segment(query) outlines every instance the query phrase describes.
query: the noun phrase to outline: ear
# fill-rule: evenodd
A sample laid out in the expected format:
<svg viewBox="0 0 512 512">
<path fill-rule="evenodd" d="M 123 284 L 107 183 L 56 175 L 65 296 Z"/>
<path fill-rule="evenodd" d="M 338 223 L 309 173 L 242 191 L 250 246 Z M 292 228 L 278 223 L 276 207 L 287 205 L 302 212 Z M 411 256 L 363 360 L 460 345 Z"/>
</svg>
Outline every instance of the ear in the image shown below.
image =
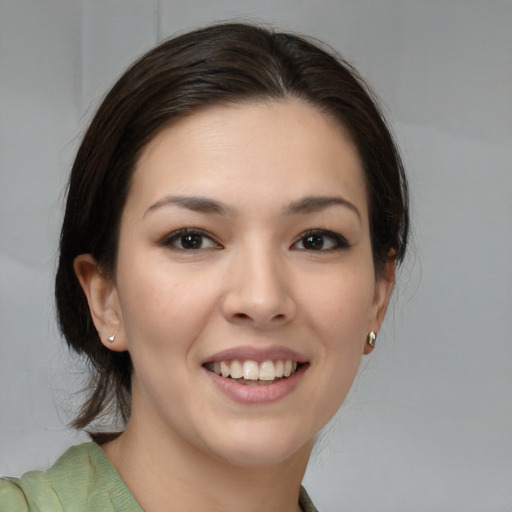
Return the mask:
<svg viewBox="0 0 512 512">
<path fill-rule="evenodd" d="M 384 320 L 395 281 L 396 259 L 393 252 L 384 267 L 380 275 L 376 280 L 373 298 L 369 317 L 368 332 L 372 331 L 378 333 Z M 364 350 L 364 354 L 370 354 L 374 348 L 365 342 Z"/>
<path fill-rule="evenodd" d="M 101 341 L 108 349 L 115 351 L 123 351 L 127 350 L 121 309 L 119 303 L 117 289 L 113 280 L 105 276 L 94 259 L 91 254 L 83 254 L 76 257 L 74 261 L 74 270 L 87 299 L 91 316 Z M 108 338 L 115 334 L 115 341 L 109 341 Z"/>
</svg>

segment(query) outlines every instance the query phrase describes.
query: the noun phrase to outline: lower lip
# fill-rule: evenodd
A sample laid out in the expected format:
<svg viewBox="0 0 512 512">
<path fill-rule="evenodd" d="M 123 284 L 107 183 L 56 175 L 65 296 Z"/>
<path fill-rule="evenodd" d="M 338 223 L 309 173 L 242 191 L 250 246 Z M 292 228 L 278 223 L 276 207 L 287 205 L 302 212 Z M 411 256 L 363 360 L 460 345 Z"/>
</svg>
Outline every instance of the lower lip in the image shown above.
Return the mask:
<svg viewBox="0 0 512 512">
<path fill-rule="evenodd" d="M 254 386 L 239 383 L 230 378 L 225 378 L 214 373 L 204 368 L 204 370 L 218 388 L 222 392 L 231 399 L 237 402 L 245 404 L 263 404 L 276 402 L 284 398 L 293 392 L 309 366 L 308 364 L 304 364 L 291 376 L 283 379 L 273 384 Z"/>
</svg>

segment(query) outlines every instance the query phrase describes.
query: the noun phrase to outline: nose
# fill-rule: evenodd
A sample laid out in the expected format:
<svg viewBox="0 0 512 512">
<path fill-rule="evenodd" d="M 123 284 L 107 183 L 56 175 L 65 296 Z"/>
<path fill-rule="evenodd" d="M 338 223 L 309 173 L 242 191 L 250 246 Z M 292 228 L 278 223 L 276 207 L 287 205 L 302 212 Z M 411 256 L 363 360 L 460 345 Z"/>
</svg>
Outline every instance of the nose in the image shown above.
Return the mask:
<svg viewBox="0 0 512 512">
<path fill-rule="evenodd" d="M 256 248 L 241 250 L 234 256 L 228 271 L 228 285 L 222 303 L 223 314 L 228 321 L 232 323 L 247 325 L 261 329 L 271 329 L 289 322 L 296 314 L 296 303 L 292 296 L 290 272 L 282 258 L 269 248 L 260 245 Z"/>
</svg>

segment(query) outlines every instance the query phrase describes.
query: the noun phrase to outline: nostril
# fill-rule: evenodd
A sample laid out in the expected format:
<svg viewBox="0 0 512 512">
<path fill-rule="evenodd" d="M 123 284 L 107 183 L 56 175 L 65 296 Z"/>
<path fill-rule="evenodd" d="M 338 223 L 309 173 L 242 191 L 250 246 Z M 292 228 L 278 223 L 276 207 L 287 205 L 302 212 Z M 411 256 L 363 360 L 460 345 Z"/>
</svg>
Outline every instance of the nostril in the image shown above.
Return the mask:
<svg viewBox="0 0 512 512">
<path fill-rule="evenodd" d="M 237 313 L 234 315 L 234 319 L 235 318 L 243 320 L 250 319 L 251 317 L 250 315 L 243 313 Z M 286 315 L 284 314 L 278 314 L 274 316 L 273 315 L 272 320 L 282 320 L 286 318 Z"/>
</svg>

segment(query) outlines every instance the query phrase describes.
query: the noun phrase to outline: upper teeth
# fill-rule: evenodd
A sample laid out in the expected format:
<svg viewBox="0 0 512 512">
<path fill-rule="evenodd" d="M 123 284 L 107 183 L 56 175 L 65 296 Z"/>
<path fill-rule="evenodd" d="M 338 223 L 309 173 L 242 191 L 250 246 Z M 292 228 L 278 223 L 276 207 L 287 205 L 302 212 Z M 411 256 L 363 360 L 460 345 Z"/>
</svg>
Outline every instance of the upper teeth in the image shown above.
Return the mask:
<svg viewBox="0 0 512 512">
<path fill-rule="evenodd" d="M 233 360 L 229 361 L 220 361 L 212 363 L 208 363 L 206 367 L 218 375 L 225 377 L 230 377 L 234 379 L 257 380 L 271 381 L 277 378 L 288 377 L 296 371 L 298 362 L 290 360 L 277 360 L 275 361 L 269 360 L 259 363 L 255 361 L 249 360 L 242 361 L 238 360 Z"/>
</svg>

